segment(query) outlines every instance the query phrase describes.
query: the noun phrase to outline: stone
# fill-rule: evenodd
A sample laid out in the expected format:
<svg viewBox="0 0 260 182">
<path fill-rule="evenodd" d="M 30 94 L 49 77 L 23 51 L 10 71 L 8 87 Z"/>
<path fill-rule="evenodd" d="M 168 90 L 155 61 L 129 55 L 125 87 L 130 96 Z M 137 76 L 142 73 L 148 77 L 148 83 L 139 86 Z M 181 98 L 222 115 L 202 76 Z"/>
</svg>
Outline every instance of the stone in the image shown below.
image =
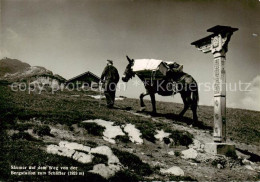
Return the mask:
<svg viewBox="0 0 260 182">
<path fill-rule="evenodd" d="M 207 153 L 216 154 L 222 155 L 226 155 L 229 152 L 233 152 L 231 151 L 235 152 L 235 145 L 226 143 L 208 143 L 204 146 L 206 147 L 204 148 Z"/>
<path fill-rule="evenodd" d="M 75 152 L 75 150 L 73 150 L 66 148 L 55 145 L 50 145 L 48 146 L 47 147 L 47 153 L 56 154 L 62 156 L 68 157 L 72 157 L 72 156 Z"/>
<path fill-rule="evenodd" d="M 91 152 L 90 151 L 91 148 L 87 146 L 85 146 L 81 144 L 73 142 L 64 141 L 60 141 L 62 142 L 59 142 L 59 146 L 62 147 L 63 147 L 73 150 L 79 150 L 87 152 Z"/>
<path fill-rule="evenodd" d="M 200 140 L 194 139 L 192 144 L 189 145 L 189 148 L 193 148 L 199 150 L 203 150 L 204 148 L 204 144 L 199 141 Z"/>
<path fill-rule="evenodd" d="M 176 176 L 184 176 L 184 172 L 181 168 L 177 166 L 174 166 L 168 169 L 160 169 L 160 172 L 163 174 L 172 174 Z"/>
<path fill-rule="evenodd" d="M 237 149 L 236 152 L 236 153 L 238 157 L 238 159 L 249 159 L 250 157 L 250 155 L 247 155 L 238 151 Z"/>
<path fill-rule="evenodd" d="M 187 159 L 196 159 L 197 155 L 198 155 L 197 151 L 192 148 L 191 148 L 187 150 L 185 150 L 181 152 L 183 156 L 181 156 L 182 158 Z"/>
<path fill-rule="evenodd" d="M 255 171 L 253 167 L 249 165 L 246 165 L 245 168 L 249 170 Z"/>
<path fill-rule="evenodd" d="M 224 168 L 223 165 L 219 164 L 217 164 L 217 168 L 219 169 L 223 169 Z"/>
<path fill-rule="evenodd" d="M 189 164 L 193 166 L 197 166 L 198 164 L 197 163 L 189 162 Z"/>
<path fill-rule="evenodd" d="M 168 154 L 174 156 L 175 155 L 174 151 L 169 151 Z"/>
<path fill-rule="evenodd" d="M 105 164 L 98 164 L 94 166 L 92 170 L 88 171 L 89 172 L 93 173 L 98 174 L 107 179 L 115 175 L 115 173 L 121 170 L 121 168 L 119 166 L 113 165 L 106 166 Z"/>
<path fill-rule="evenodd" d="M 248 165 L 254 165 L 254 163 L 246 159 L 243 159 L 242 162 L 243 164 Z"/>
<path fill-rule="evenodd" d="M 72 157 L 75 161 L 76 160 L 81 163 L 88 163 L 92 162 L 93 156 L 93 155 L 82 153 L 84 152 L 78 152 L 76 151 Z"/>
</svg>

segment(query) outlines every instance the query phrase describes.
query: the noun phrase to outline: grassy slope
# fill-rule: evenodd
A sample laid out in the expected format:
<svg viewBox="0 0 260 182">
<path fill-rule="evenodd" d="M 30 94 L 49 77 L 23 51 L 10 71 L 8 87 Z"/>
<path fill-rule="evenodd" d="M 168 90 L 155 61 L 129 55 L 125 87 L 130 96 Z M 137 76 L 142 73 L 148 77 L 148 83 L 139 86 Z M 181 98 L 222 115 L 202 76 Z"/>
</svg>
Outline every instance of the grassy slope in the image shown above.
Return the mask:
<svg viewBox="0 0 260 182">
<path fill-rule="evenodd" d="M 240 109 L 227 108 L 227 137 L 232 140 L 248 144 L 258 145 L 259 147 L 260 141 L 259 142 L 260 135 L 260 112 Z M 157 108 L 158 116 L 165 117 L 171 119 L 175 122 L 182 124 L 184 123 L 188 124 L 192 124 L 192 113 L 189 109 L 183 118 L 179 118 L 177 113 L 180 113 L 183 108 L 182 104 L 166 102 L 157 102 Z M 213 125 L 214 121 L 213 116 L 214 109 L 210 106 L 199 106 L 198 113 L 199 122 L 198 125 L 199 128 L 212 130 Z M 139 108 L 139 100 L 135 99 L 128 99 L 126 103 L 126 101 L 116 102 L 121 106 L 129 106 L 129 105 L 133 106 L 133 109 L 138 110 Z M 152 107 L 150 101 L 146 101 L 147 109 L 151 111 Z"/>
<path fill-rule="evenodd" d="M 53 124 L 58 123 L 70 126 L 84 120 L 101 118 L 102 119 L 114 121 L 118 124 L 129 123 L 133 123 L 143 132 L 145 131 L 147 138 L 151 137 L 156 128 L 161 128 L 168 129 L 172 126 L 165 124 L 152 122 L 151 119 L 136 116 L 121 110 L 111 110 L 104 107 L 105 101 L 103 100 L 100 109 L 98 106 L 100 101 L 84 96 L 82 92 L 69 93 L 64 92 L 54 95 L 45 93 L 40 95 L 38 94 L 28 94 L 24 92 L 12 92 L 6 87 L 0 86 L 0 114 L 0 120 L 1 140 L 2 149 L 0 155 L 0 171 L 5 172 L 1 176 L 6 175 L 9 169 L 6 169 L 6 166 L 12 164 L 22 165 L 24 161 L 37 165 L 52 165 L 48 162 L 52 161 L 57 164 L 70 166 L 75 165 L 75 161 L 66 160 L 62 158 L 56 158 L 38 149 L 44 146 L 42 142 L 38 141 L 33 141 L 25 142 L 22 140 L 14 141 L 4 134 L 6 128 L 13 129 L 17 129 L 18 122 L 24 122 L 33 118 L 37 118 L 46 124 Z M 227 115 L 228 121 L 227 125 L 228 135 L 232 139 L 237 141 L 259 145 L 259 133 L 260 129 L 259 123 L 260 113 L 258 112 L 235 109 L 227 109 Z M 176 114 L 180 112 L 182 108 L 181 104 L 157 102 L 158 113 L 162 113 L 158 117 L 164 117 L 171 118 L 176 122 L 184 122 L 190 124 L 191 112 L 187 113 L 184 119 L 178 118 Z M 210 128 L 213 121 L 212 115 L 213 111 L 212 107 L 201 106 L 198 113 L 201 123 L 198 127 Z M 123 101 L 117 101 L 117 105 L 123 108 L 131 106 L 134 110 L 139 109 L 139 101 L 135 99 L 128 99 Z M 16 151 L 10 156 L 5 150 Z M 78 94 L 82 97 L 70 97 L 74 94 Z M 151 108 L 150 102 L 146 101 L 148 108 Z M 102 180 L 96 176 L 90 176 L 95 179 Z M 21 156 L 19 149 L 25 151 Z M 86 170 L 83 165 L 80 170 Z M 32 150 L 36 151 L 33 153 L 29 152 Z M 19 162 L 16 158 L 20 158 Z M 41 156 L 39 161 L 39 155 Z"/>
<path fill-rule="evenodd" d="M 24 92 L 11 92 L 4 87 L 1 87 L 1 98 L 3 111 L 0 115 L 6 115 L 9 120 L 13 120 L 17 118 L 21 120 L 27 120 L 35 117 L 47 123 L 59 123 L 69 125 L 74 124 L 87 119 L 94 119 L 98 118 L 115 121 L 122 124 L 125 123 L 134 123 L 141 127 L 148 127 L 143 124 L 151 125 L 155 124 L 150 122 L 150 120 L 131 115 L 132 114 L 117 110 L 111 110 L 104 107 L 104 100 L 102 103 L 102 107 L 98 109 L 99 101 L 88 97 L 83 96 L 79 99 L 78 97 L 71 97 L 65 92 L 54 95 L 50 94 L 28 94 Z M 248 143 L 252 144 L 259 145 L 260 132 L 260 112 L 245 110 L 227 108 L 227 135 L 230 139 L 248 144 Z M 177 117 L 177 115 L 182 109 L 183 105 L 174 103 L 157 102 L 158 114 L 164 117 L 173 119 L 176 122 L 180 122 L 190 124 L 191 122 L 192 115 L 191 111 L 187 111 L 185 119 Z M 213 125 L 213 107 L 205 106 L 200 106 L 198 112 L 200 123 L 199 127 L 207 129 L 211 129 Z M 139 101 L 136 99 L 128 99 L 123 101 L 117 101 L 117 105 L 122 108 L 131 106 L 135 110 L 139 110 Z M 146 101 L 148 110 L 151 109 L 151 105 L 149 101 Z M 77 92 L 73 94 L 79 94 L 83 95 L 85 93 Z"/>
<path fill-rule="evenodd" d="M 46 93 L 42 94 L 29 94 L 25 92 L 13 92 L 5 86 L 0 86 L 0 98 L 1 102 L 0 107 L 0 117 L 1 143 L 2 149 L 0 152 L 1 163 L 0 161 L 0 176 L 4 179 L 10 178 L 14 180 L 18 179 L 16 176 L 9 176 L 11 170 L 6 166 L 15 165 L 34 165 L 39 166 L 59 164 L 61 166 L 80 166 L 81 171 L 87 171 L 93 168 L 93 164 L 83 166 L 76 162 L 71 160 L 67 160 L 64 158 L 48 154 L 42 150 L 46 145 L 41 141 L 37 141 L 23 131 L 30 128 L 37 129 L 37 124 L 32 122 L 34 117 L 35 118 L 45 124 L 51 124 L 49 125 L 61 124 L 70 126 L 74 124 L 80 124 L 81 121 L 89 119 L 102 119 L 115 121 L 115 124 L 133 123 L 145 133 L 143 136 L 149 139 L 154 136 L 156 128 L 169 128 L 168 124 L 152 123 L 149 119 L 145 119 L 139 116 L 135 116 L 124 111 L 107 109 L 103 99 L 101 108 L 98 107 L 98 100 L 96 100 L 82 95 L 85 93 L 77 92 L 71 93 L 65 92 L 54 95 Z M 142 179 L 143 174 L 141 169 L 133 172 L 129 171 L 125 171 L 116 175 L 111 181 L 118 180 L 118 177 L 132 179 L 135 181 Z M 6 130 L 8 129 L 19 130 L 21 133 L 15 134 L 11 137 L 7 135 Z M 89 175 L 88 178 L 94 178 L 90 181 L 96 180 L 100 182 L 101 178 L 96 175 Z M 53 177 L 43 176 L 39 180 L 52 180 Z M 185 131 L 184 133 L 179 132 L 177 137 L 186 137 Z M 140 161 L 136 160 L 136 166 L 143 166 Z M 81 98 L 70 96 L 74 94 L 80 94 Z M 30 177 L 31 180 L 35 180 L 39 177 Z M 123 153 L 123 156 L 128 156 L 132 154 Z M 147 171 L 152 170 L 146 165 Z M 19 179 L 28 179 L 25 176 Z M 62 180 L 71 180 L 66 178 Z M 90 92 L 87 94 L 95 94 Z M 100 160 L 97 158 L 96 162 Z"/>
</svg>

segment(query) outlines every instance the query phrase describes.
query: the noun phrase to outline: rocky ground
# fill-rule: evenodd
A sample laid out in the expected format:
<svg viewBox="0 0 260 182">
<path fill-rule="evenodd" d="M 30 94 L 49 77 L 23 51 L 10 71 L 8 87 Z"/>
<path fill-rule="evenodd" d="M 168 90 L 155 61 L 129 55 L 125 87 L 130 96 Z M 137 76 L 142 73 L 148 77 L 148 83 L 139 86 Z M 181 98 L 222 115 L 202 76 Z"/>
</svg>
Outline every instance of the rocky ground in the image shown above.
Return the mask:
<svg viewBox="0 0 260 182">
<path fill-rule="evenodd" d="M 161 110 L 167 111 L 166 107 L 177 108 L 170 112 L 177 113 L 181 108 L 181 104 L 158 103 L 158 116 L 151 116 L 149 112 L 138 112 L 138 100 L 130 99 L 117 99 L 117 109 L 110 110 L 104 107 L 106 102 L 102 99 L 100 107 L 95 92 L 83 93 L 60 92 L 54 95 L 46 93 L 42 94 L 14 93 L 6 86 L 1 86 L 1 114 L 1 129 L 2 133 L 1 140 L 2 149 L 0 155 L 0 180 L 55 180 L 59 179 L 68 180 L 111 181 L 164 181 L 171 180 L 176 181 L 180 180 L 197 181 L 230 181 L 234 180 L 243 181 L 256 181 L 260 179 L 259 140 L 257 142 L 254 137 L 259 136 L 259 130 L 255 128 L 258 133 L 241 140 L 235 140 L 239 133 L 231 133 L 228 142 L 236 145 L 236 153 L 230 153 L 228 157 L 209 154 L 203 150 L 206 143 L 212 142 L 212 130 L 209 124 L 205 123 L 206 118 L 210 118 L 212 113 L 202 107 L 199 112 L 201 124 L 196 126 L 190 126 L 190 112 L 185 118 L 171 117 Z M 10 165 L 61 166 L 77 166 L 80 173 L 75 176 L 21 176 L 10 175 Z M 259 112 L 251 112 L 253 116 L 259 118 Z M 146 101 L 149 110 L 150 103 Z M 254 141 L 249 144 L 250 139 Z M 246 114 L 251 113 L 246 110 Z"/>
</svg>

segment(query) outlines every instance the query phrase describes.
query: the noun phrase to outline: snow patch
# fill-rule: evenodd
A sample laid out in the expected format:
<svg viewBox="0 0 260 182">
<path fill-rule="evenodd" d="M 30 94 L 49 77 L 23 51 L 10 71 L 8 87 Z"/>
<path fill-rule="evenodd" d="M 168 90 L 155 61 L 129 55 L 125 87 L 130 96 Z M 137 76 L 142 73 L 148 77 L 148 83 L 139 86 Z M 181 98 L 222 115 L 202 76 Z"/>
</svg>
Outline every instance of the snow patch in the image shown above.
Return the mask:
<svg viewBox="0 0 260 182">
<path fill-rule="evenodd" d="M 95 99 L 101 99 L 106 97 L 102 95 L 101 95 L 85 95 L 91 97 Z"/>
<path fill-rule="evenodd" d="M 103 137 L 104 140 L 114 144 L 116 143 L 115 140 L 116 136 L 123 136 L 125 135 L 120 127 L 121 126 L 113 126 L 114 122 L 107 121 L 100 119 L 97 119 L 93 120 L 87 120 L 82 122 L 85 123 L 95 123 L 101 126 L 105 127 L 105 129 L 103 133 L 104 136 Z"/>
<path fill-rule="evenodd" d="M 174 166 L 168 169 L 160 169 L 160 172 L 163 174 L 172 174 L 176 176 L 184 176 L 184 172 L 181 168 L 177 166 Z"/>
<path fill-rule="evenodd" d="M 162 130 L 156 130 L 157 134 L 156 133 L 155 138 L 159 140 L 159 141 L 163 141 L 163 138 L 167 137 L 166 138 L 170 136 L 170 133 L 164 132 L 164 130 L 160 129 Z"/>
<path fill-rule="evenodd" d="M 95 99 L 101 99 L 106 97 L 102 95 L 87 95 L 85 96 L 91 97 Z M 124 100 L 124 98 L 120 97 L 116 97 L 115 100 Z"/>
<path fill-rule="evenodd" d="M 141 136 L 141 134 L 140 130 L 136 129 L 135 126 L 136 125 L 128 124 L 124 127 L 124 132 L 125 130 L 126 134 L 127 132 L 130 139 L 131 142 L 132 140 L 132 142 L 137 144 L 141 144 L 143 143 L 143 139 L 139 136 Z"/>
<path fill-rule="evenodd" d="M 116 143 L 115 140 L 116 136 L 124 136 L 125 134 L 122 130 L 120 126 L 113 126 L 114 122 L 102 120 L 100 119 L 95 119 L 97 120 L 92 120 L 82 121 L 85 123 L 95 123 L 101 126 L 105 127 L 105 129 L 103 133 L 103 139 L 109 142 L 114 144 Z M 141 136 L 141 134 L 140 130 L 136 129 L 135 125 L 130 124 L 126 124 L 123 129 L 127 133 L 129 137 L 131 142 L 138 144 L 142 144 L 143 143 L 143 139 L 139 136 Z"/>
</svg>

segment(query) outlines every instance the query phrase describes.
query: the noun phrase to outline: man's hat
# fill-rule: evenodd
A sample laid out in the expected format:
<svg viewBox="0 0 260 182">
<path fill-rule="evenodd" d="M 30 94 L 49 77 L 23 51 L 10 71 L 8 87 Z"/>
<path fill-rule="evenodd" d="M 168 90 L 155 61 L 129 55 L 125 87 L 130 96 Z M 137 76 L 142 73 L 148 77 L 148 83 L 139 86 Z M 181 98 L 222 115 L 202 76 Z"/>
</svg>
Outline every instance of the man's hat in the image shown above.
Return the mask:
<svg viewBox="0 0 260 182">
<path fill-rule="evenodd" d="M 108 63 L 113 64 L 113 61 L 111 60 L 107 60 Z"/>
</svg>

